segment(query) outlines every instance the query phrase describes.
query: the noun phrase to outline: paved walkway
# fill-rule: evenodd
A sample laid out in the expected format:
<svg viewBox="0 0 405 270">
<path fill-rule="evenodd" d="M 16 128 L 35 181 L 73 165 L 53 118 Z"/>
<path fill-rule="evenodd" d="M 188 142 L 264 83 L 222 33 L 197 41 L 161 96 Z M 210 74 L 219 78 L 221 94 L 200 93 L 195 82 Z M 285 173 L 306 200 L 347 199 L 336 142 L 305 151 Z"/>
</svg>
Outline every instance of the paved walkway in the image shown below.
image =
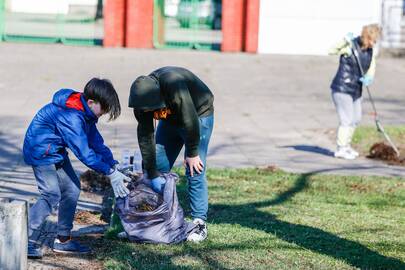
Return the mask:
<svg viewBox="0 0 405 270">
<path fill-rule="evenodd" d="M 330 97 L 329 85 L 337 66 L 337 59 L 332 57 L 230 54 L 214 52 L 113 49 L 106 49 L 99 47 L 76 47 L 56 45 L 0 43 L 1 64 L 0 69 L 0 196 L 17 196 L 28 198 L 35 196 L 36 190 L 31 169 L 23 164 L 21 153 L 22 142 L 26 128 L 36 111 L 51 100 L 54 91 L 63 87 L 81 89 L 92 76 L 99 76 L 111 79 L 119 93 L 123 109 L 122 117 L 111 123 L 101 120 L 99 129 L 118 157 L 122 148 L 134 149 L 137 145 L 135 121 L 131 111 L 126 107 L 129 86 L 136 77 L 164 65 L 177 65 L 189 68 L 202 78 L 215 93 L 215 127 L 208 159 L 209 167 L 241 167 L 275 165 L 290 172 L 315 172 L 370 175 L 405 176 L 405 168 L 390 166 L 362 158 L 355 161 L 336 160 L 330 156 L 335 144 L 328 132 L 336 127 L 337 119 Z M 377 77 L 373 88 L 377 106 L 384 124 L 405 124 L 405 75 L 405 59 L 380 58 L 378 62 Z M 365 102 L 363 124 L 372 124 L 370 103 Z M 80 205 L 84 207 L 98 207 L 84 197 Z M 86 169 L 74 160 L 79 171 Z"/>
</svg>

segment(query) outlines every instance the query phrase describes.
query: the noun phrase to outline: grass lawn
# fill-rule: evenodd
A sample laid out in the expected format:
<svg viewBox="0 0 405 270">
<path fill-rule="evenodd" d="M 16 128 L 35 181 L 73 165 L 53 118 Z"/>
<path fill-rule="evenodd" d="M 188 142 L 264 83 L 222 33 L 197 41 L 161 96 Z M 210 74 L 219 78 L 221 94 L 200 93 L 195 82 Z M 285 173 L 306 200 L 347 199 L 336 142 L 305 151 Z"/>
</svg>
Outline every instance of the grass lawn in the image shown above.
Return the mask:
<svg viewBox="0 0 405 270">
<path fill-rule="evenodd" d="M 167 245 L 136 244 L 109 238 L 95 239 L 93 243 L 98 259 L 102 261 L 107 269 L 357 269 L 405 269 L 405 180 L 397 178 L 371 177 L 350 177 L 326 175 L 301 175 L 285 173 L 280 171 L 273 172 L 262 169 L 220 170 L 209 170 L 209 239 L 201 244 L 185 243 L 171 246 Z M 177 186 L 181 202 L 188 213 L 185 178 Z"/>
<path fill-rule="evenodd" d="M 383 137 L 377 131 L 375 126 L 361 126 L 357 128 L 353 137 L 353 143 L 358 150 L 362 153 L 368 155 L 370 148 L 374 143 L 384 141 Z M 386 132 L 393 141 L 396 146 L 402 150 L 401 152 L 405 151 L 405 126 L 383 126 Z"/>
</svg>

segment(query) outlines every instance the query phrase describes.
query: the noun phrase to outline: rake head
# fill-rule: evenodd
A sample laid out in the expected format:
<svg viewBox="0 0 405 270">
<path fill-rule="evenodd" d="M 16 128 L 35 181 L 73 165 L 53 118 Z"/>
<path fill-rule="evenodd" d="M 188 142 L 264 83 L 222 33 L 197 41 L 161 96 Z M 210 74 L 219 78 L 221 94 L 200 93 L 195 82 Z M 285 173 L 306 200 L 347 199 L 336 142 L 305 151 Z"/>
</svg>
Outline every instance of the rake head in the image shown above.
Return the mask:
<svg viewBox="0 0 405 270">
<path fill-rule="evenodd" d="M 395 152 L 398 158 L 400 157 L 400 153 L 398 149 L 392 141 L 388 135 L 385 131 L 382 125 L 378 119 L 374 122 L 376 123 L 377 131 L 381 133 L 385 139 L 389 144 Z"/>
</svg>

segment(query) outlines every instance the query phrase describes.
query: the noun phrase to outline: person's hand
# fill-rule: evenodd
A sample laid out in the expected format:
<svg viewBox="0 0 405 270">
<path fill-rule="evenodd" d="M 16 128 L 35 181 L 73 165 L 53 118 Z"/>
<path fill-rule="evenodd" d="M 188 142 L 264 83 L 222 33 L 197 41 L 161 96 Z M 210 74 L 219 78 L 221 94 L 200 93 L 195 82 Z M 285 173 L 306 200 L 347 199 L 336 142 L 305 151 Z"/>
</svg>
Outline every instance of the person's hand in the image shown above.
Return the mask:
<svg viewBox="0 0 405 270">
<path fill-rule="evenodd" d="M 368 75 L 365 75 L 358 80 L 361 81 L 364 87 L 365 85 L 366 87 L 370 85 L 371 85 L 372 81 L 373 81 L 372 77 Z"/>
<path fill-rule="evenodd" d="M 345 56 L 343 57 L 348 57 L 352 56 L 352 50 L 350 46 L 345 46 L 347 47 L 343 47 L 340 51 L 341 55 Z"/>
<path fill-rule="evenodd" d="M 166 183 L 166 179 L 164 177 L 160 176 L 157 177 L 152 179 L 151 180 L 151 188 L 157 193 L 158 193 L 162 194 Z"/>
<path fill-rule="evenodd" d="M 184 161 L 184 165 L 189 168 L 190 172 L 190 174 L 193 178 L 194 174 L 194 169 L 198 174 L 202 173 L 203 169 L 204 169 L 204 165 L 199 156 L 195 156 L 197 157 L 186 157 L 186 159 Z"/>
<path fill-rule="evenodd" d="M 347 43 L 351 46 L 352 44 L 353 39 L 354 41 L 354 37 L 353 33 L 350 32 L 346 34 L 344 38 Z"/>
<path fill-rule="evenodd" d="M 130 182 L 130 178 L 126 176 L 117 170 L 114 170 L 110 175 L 106 175 L 110 178 L 111 185 L 113 189 L 115 197 L 120 197 L 122 198 L 127 196 L 130 192 L 128 189 L 125 185 L 124 181 Z"/>
<path fill-rule="evenodd" d="M 345 35 L 344 40 L 346 44 L 341 48 L 340 49 L 340 54 L 346 57 L 350 57 L 352 54 L 352 43 L 354 38 L 353 33 L 349 33 Z"/>
</svg>

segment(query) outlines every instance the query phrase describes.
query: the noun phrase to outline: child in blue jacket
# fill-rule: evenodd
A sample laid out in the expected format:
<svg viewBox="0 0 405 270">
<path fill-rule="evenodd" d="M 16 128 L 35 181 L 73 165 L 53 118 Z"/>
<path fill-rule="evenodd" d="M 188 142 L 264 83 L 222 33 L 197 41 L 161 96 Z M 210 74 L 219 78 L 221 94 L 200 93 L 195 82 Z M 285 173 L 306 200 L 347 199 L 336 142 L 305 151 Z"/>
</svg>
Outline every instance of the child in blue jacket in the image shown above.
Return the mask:
<svg viewBox="0 0 405 270">
<path fill-rule="evenodd" d="M 78 159 L 90 168 L 109 177 L 116 197 L 125 197 L 129 192 L 125 185 L 124 180 L 128 180 L 126 176 L 115 169 L 117 162 L 113 157 L 111 150 L 105 145 L 102 137 L 96 127 L 97 119 L 105 114 L 109 114 L 110 120 L 114 120 L 120 115 L 121 109 L 118 96 L 110 81 L 103 79 L 93 78 L 86 85 L 83 93 L 68 89 L 61 89 L 54 94 L 52 102 L 40 109 L 29 126 L 25 136 L 23 150 L 24 159 L 27 164 L 32 166 L 37 183 L 40 195 L 36 203 L 29 210 L 29 233 L 28 256 L 32 258 L 42 258 L 41 248 L 35 242 L 41 226 L 49 214 L 58 206 L 58 227 L 57 236 L 54 242 L 53 251 L 63 253 L 89 253 L 90 249 L 71 239 L 71 232 L 75 212 L 80 192 L 80 182 L 71 165 L 66 148 L 70 149 Z"/>
</svg>

